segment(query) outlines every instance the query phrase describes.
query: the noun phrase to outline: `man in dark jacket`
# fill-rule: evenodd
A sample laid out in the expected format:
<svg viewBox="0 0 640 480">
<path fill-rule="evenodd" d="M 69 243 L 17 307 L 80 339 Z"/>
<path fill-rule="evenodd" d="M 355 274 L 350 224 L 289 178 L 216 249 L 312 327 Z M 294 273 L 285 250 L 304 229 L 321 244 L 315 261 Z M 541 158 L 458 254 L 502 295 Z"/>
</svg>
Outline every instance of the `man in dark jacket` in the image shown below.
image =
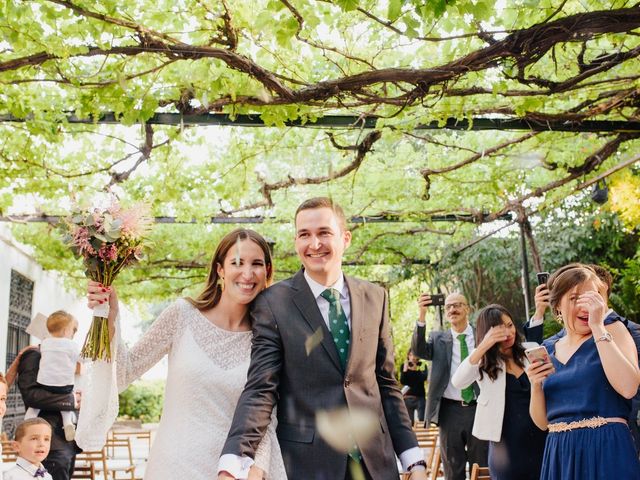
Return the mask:
<svg viewBox="0 0 640 480">
<path fill-rule="evenodd" d="M 25 406 L 40 409 L 39 417 L 45 419 L 52 427 L 52 435 L 50 452 L 43 464 L 54 480 L 69 480 L 73 472 L 76 455 L 80 450 L 74 441 L 70 442 L 65 439 L 60 411 L 75 410 L 75 399 L 74 394 L 55 394 L 47 391 L 37 384 L 37 377 L 41 355 L 39 350 L 34 348 L 25 351 L 19 360 L 17 384 L 23 399 Z"/>
</svg>

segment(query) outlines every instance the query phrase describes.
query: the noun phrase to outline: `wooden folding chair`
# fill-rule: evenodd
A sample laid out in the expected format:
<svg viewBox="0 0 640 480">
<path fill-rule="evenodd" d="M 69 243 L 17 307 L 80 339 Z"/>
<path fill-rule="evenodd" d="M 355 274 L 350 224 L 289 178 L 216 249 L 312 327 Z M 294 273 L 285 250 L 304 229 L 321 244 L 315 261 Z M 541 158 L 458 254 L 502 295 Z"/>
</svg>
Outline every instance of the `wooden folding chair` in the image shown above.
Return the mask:
<svg viewBox="0 0 640 480">
<path fill-rule="evenodd" d="M 415 432 L 418 442 L 418 446 L 423 450 L 425 463 L 427 464 L 427 475 L 430 475 L 431 480 L 436 480 L 439 474 L 441 462 L 440 463 L 439 434 L 437 428 L 434 430 L 420 429 Z M 402 480 L 408 480 L 409 474 L 404 473 L 401 477 Z"/>
<path fill-rule="evenodd" d="M 111 429 L 108 433 L 107 439 L 126 438 L 135 439 L 145 441 L 148 447 L 146 456 L 144 458 L 148 458 L 151 446 L 151 430 L 141 429 L 130 430 L 122 429 Z M 112 449 L 108 448 L 108 452 L 110 456 L 114 456 L 114 453 Z"/>
<path fill-rule="evenodd" d="M 95 468 L 93 464 L 89 464 L 87 465 L 75 465 L 73 473 L 70 479 L 79 479 L 96 480 L 95 473 Z"/>
<path fill-rule="evenodd" d="M 2 463 L 11 463 L 16 461 L 17 457 L 17 452 L 14 448 L 12 442 L 7 440 L 2 440 Z"/>
<path fill-rule="evenodd" d="M 130 437 L 121 438 L 117 437 L 107 439 L 106 447 L 107 451 L 112 451 L 113 455 L 106 460 L 107 466 L 111 474 L 112 480 L 118 480 L 120 474 L 131 480 L 136 480 L 135 474 L 136 464 L 133 459 Z M 119 454 L 118 452 L 124 452 L 123 454 Z"/>
<path fill-rule="evenodd" d="M 76 468 L 90 466 L 94 468 L 94 475 L 101 472 L 103 480 L 108 480 L 109 469 L 107 465 L 105 448 L 103 446 L 103 449 L 98 451 L 84 451 L 76 455 Z"/>
<path fill-rule="evenodd" d="M 431 464 L 431 480 L 435 480 L 439 477 L 444 476 L 444 472 L 442 469 L 441 456 L 440 445 L 438 440 L 437 446 L 434 451 L 433 458 Z"/>
<path fill-rule="evenodd" d="M 488 467 L 481 467 L 475 462 L 472 467 L 471 476 L 470 480 L 490 480 L 490 473 Z"/>
</svg>

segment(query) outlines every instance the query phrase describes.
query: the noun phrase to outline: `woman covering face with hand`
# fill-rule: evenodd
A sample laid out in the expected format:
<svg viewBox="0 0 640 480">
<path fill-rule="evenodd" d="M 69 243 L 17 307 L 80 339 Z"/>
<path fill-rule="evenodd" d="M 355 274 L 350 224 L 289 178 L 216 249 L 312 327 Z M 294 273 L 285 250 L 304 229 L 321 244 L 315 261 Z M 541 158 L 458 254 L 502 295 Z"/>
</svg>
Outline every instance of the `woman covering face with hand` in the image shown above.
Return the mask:
<svg viewBox="0 0 640 480">
<path fill-rule="evenodd" d="M 548 280 L 550 306 L 564 326 L 568 335 L 547 345 L 555 371 L 542 364 L 531 365 L 527 370 L 532 386 L 530 413 L 537 427 L 549 431 L 545 449 L 541 480 L 585 479 L 640 479 L 640 466 L 626 420 L 631 407 L 630 400 L 635 394 L 640 384 L 637 350 L 626 327 L 619 320 L 605 326 L 604 319 L 608 308 L 601 293 L 606 288 L 591 269 L 583 266 L 562 269 Z"/>
<path fill-rule="evenodd" d="M 192 480 L 209 480 L 217 475 L 217 460 L 230 427 L 237 401 L 246 382 L 252 337 L 249 307 L 257 295 L 271 283 L 273 272 L 270 250 L 264 238 L 252 230 L 238 229 L 224 236 L 216 249 L 204 290 L 197 298 L 178 299 L 165 310 L 132 348 L 128 349 L 119 337 L 117 320 L 118 304 L 115 290 L 90 281 L 88 291 L 89 306 L 110 302 L 109 320 L 115 359 L 112 365 L 94 365 L 93 383 L 84 391 L 77 436 L 78 443 L 83 447 L 103 442 L 117 411 L 117 390 L 124 389 L 168 354 L 168 373 L 162 417 L 145 472 L 145 479 L 166 480 L 185 478 Z M 273 422 L 258 449 L 249 479 L 265 478 L 276 480 L 287 480 Z"/>
<path fill-rule="evenodd" d="M 461 364 L 451 380 L 455 387 L 463 389 L 477 382 L 480 390 L 472 434 L 480 439 L 489 441 L 489 465 L 492 478 L 499 480 L 539 480 L 545 440 L 545 434 L 534 425 L 529 415 L 530 385 L 524 370 L 527 363 L 524 349 L 538 345 L 534 343 L 522 343 L 510 314 L 504 307 L 494 304 L 484 308 L 478 313 L 476 329 L 476 348 Z"/>
</svg>

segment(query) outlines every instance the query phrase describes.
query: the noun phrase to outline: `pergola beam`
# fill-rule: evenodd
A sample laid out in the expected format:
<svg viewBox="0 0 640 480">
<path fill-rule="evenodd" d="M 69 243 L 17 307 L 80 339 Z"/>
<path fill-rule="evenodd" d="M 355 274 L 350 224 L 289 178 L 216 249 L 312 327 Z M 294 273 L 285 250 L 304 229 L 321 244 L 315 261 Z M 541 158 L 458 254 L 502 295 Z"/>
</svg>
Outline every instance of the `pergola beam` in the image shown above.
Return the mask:
<svg viewBox="0 0 640 480">
<path fill-rule="evenodd" d="M 402 223 L 445 222 L 455 222 L 457 221 L 475 223 L 483 223 L 485 215 L 477 216 L 466 214 L 444 214 L 442 215 L 433 215 L 422 218 L 405 218 L 398 216 L 354 216 L 349 219 L 350 223 L 358 224 L 375 223 Z M 276 220 L 275 217 L 253 216 L 236 217 L 220 216 L 213 216 L 205 223 L 216 224 L 261 224 L 272 220 L 278 223 L 283 223 L 288 222 L 285 220 Z M 57 224 L 66 217 L 57 215 L 38 214 L 40 215 L 8 215 L 0 216 L 0 222 L 27 223 L 42 223 Z M 155 223 L 162 224 L 193 224 L 200 222 L 195 219 L 187 220 L 169 216 L 158 216 L 154 218 Z M 509 214 L 503 214 L 496 219 L 510 221 L 513 217 Z"/>
<path fill-rule="evenodd" d="M 571 121 L 563 120 L 542 120 L 538 121 L 515 118 L 500 118 L 476 117 L 471 119 L 450 118 L 443 122 L 435 121 L 417 125 L 416 130 L 435 130 L 442 129 L 479 131 L 494 130 L 555 131 L 564 132 L 640 132 L 640 121 L 596 120 Z M 145 123 L 156 125 L 183 126 L 224 126 L 247 127 L 267 127 L 259 115 L 232 115 L 220 113 L 200 114 L 156 113 Z M 327 115 L 314 120 L 297 119 L 285 121 L 284 124 L 289 127 L 312 128 L 357 128 L 374 129 L 379 118 L 374 116 L 340 115 Z M 73 114 L 67 115 L 66 120 L 72 124 L 121 124 L 115 113 L 105 113 L 96 118 L 79 118 Z M 24 122 L 24 119 L 5 114 L 0 116 L 0 122 Z"/>
</svg>

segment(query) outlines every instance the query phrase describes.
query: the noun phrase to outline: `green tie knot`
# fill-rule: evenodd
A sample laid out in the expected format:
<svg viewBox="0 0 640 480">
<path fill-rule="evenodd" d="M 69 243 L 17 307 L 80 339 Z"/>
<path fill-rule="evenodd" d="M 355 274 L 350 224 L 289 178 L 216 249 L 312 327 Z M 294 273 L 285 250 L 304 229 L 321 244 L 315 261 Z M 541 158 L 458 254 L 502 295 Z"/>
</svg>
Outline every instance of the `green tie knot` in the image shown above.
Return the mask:
<svg viewBox="0 0 640 480">
<path fill-rule="evenodd" d="M 459 334 L 457 337 L 457 338 L 461 343 L 465 341 L 466 339 L 466 334 L 462 333 L 464 334 Z"/>
<path fill-rule="evenodd" d="M 328 288 L 321 293 L 321 296 L 331 304 L 336 304 L 339 300 L 339 294 L 337 290 L 336 289 Z"/>
</svg>

